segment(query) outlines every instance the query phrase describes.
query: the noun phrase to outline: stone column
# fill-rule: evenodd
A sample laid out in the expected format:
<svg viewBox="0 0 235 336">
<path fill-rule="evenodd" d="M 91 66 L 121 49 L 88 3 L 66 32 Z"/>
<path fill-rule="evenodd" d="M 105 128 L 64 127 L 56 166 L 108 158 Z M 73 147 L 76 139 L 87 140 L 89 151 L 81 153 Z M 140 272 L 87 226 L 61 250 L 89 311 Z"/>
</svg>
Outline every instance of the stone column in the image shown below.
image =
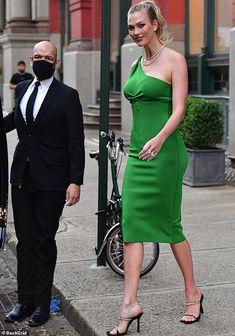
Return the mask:
<svg viewBox="0 0 235 336">
<path fill-rule="evenodd" d="M 39 22 L 42 21 L 48 21 L 49 11 L 48 4 L 48 0 L 32 0 L 32 20 L 35 20 Z"/>
<path fill-rule="evenodd" d="M 17 62 L 20 60 L 25 60 L 27 67 L 26 71 L 33 72 L 29 63 L 29 57 L 32 53 L 32 49 L 35 43 L 41 40 L 49 40 L 49 28 L 45 29 L 45 24 L 42 30 L 39 29 L 37 20 L 35 19 L 46 20 L 46 15 L 48 4 L 48 0 L 32 1 L 35 9 L 34 13 L 37 13 L 37 17 L 32 21 L 31 16 L 31 0 L 6 0 L 6 25 L 3 33 L 0 37 L 0 45 L 2 45 L 3 55 L 3 105 L 5 110 L 10 111 L 13 105 L 13 99 L 14 91 L 9 89 L 9 82 L 12 75 L 17 69 Z"/>
<path fill-rule="evenodd" d="M 75 0 L 70 0 L 71 26 L 71 43 L 67 46 L 65 50 L 63 63 L 64 65 L 64 82 L 69 85 L 75 88 L 79 91 L 82 105 L 85 112 L 87 109 L 87 104 L 96 104 L 97 91 L 100 86 L 100 52 L 99 48 L 100 40 L 100 30 L 101 0 Z"/>
<path fill-rule="evenodd" d="M 92 49 L 95 50 L 100 50 L 101 36 L 101 0 L 92 0 Z"/>
<path fill-rule="evenodd" d="M 17 2 L 13 0 L 8 0 L 6 1 L 7 5 L 7 21 L 25 21 L 25 20 L 29 21 L 30 19 L 30 0 L 18 0 Z"/>
<path fill-rule="evenodd" d="M 19 41 L 17 41 L 15 46 L 12 38 L 19 30 L 23 33 L 28 33 L 30 30 L 30 23 L 31 19 L 30 14 L 30 0 L 21 0 L 17 1 L 11 0 L 6 0 L 6 25 L 4 30 L 4 34 L 0 36 L 0 43 L 2 44 L 3 54 L 3 105 L 6 110 L 11 110 L 13 103 L 13 91 L 9 89 L 9 82 L 12 75 L 16 70 L 16 65 L 20 58 L 26 60 L 23 56 L 24 52 L 20 55 L 19 45 Z"/>
<path fill-rule="evenodd" d="M 229 119 L 229 156 L 233 159 L 235 160 L 235 97 L 233 93 L 235 90 L 235 79 L 234 75 L 235 71 L 235 27 L 230 30 L 230 48 L 229 69 L 229 84 L 230 98 Z"/>
<path fill-rule="evenodd" d="M 8 33 L 13 33 L 18 32 L 21 28 L 21 32 L 28 33 L 30 32 L 31 24 L 31 12 L 30 10 L 31 0 L 20 0 L 16 1 L 12 0 L 6 0 L 6 22 L 7 20 L 6 31 Z"/>
<path fill-rule="evenodd" d="M 37 29 L 37 32 L 42 33 L 48 33 L 49 29 L 49 21 L 48 23 L 49 17 L 49 7 L 48 0 L 33 0 L 31 1 L 32 11 L 32 20 L 35 21 Z"/>
<path fill-rule="evenodd" d="M 92 0 L 70 0 L 71 24 L 71 43 L 66 50 L 80 50 L 78 51 L 91 50 L 92 48 L 92 24 L 91 20 L 92 16 Z"/>
<path fill-rule="evenodd" d="M 60 2 L 59 0 L 49 1 L 49 12 L 50 32 L 50 39 L 53 44 L 55 44 L 57 48 L 60 46 Z M 60 55 L 60 50 L 58 50 L 58 58 Z"/>
<path fill-rule="evenodd" d="M 5 13 L 4 0 L 0 0 L 0 34 L 3 31 L 5 22 Z"/>
</svg>

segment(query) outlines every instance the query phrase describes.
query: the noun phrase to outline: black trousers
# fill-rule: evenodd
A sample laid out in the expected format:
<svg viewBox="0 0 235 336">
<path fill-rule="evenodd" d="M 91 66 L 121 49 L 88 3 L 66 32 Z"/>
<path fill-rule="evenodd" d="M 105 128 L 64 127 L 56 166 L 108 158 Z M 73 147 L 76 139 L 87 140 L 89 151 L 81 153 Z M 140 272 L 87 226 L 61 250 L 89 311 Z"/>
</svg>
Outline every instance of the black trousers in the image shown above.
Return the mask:
<svg viewBox="0 0 235 336">
<path fill-rule="evenodd" d="M 12 186 L 12 198 L 13 212 L 16 235 L 18 240 L 17 249 L 17 267 L 18 297 L 19 303 L 45 307 L 49 307 L 50 303 L 51 291 L 53 280 L 54 271 L 56 263 L 57 253 L 55 235 L 59 225 L 59 220 L 62 213 L 65 202 L 65 191 L 41 191 L 36 189 L 33 184 L 30 176 L 29 167 L 27 166 L 24 176 L 22 186 Z"/>
</svg>

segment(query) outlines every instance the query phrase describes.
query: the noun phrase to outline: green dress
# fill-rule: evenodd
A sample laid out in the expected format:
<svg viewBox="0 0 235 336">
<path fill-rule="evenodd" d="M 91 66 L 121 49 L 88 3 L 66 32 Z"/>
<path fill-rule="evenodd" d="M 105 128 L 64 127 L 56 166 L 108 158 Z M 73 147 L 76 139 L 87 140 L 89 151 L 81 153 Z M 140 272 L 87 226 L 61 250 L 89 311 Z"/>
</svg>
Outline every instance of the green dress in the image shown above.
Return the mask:
<svg viewBox="0 0 235 336">
<path fill-rule="evenodd" d="M 124 87 L 124 93 L 126 97 L 132 105 L 133 121 L 131 133 L 129 155 L 125 171 L 122 192 L 123 207 L 122 220 L 122 229 L 124 242 L 147 242 L 176 243 L 186 240 L 182 230 L 181 219 L 182 179 L 187 165 L 188 159 L 187 154 L 183 140 L 178 130 L 172 133 L 164 143 L 159 152 L 153 160 L 149 161 L 140 160 L 138 156 L 146 142 L 155 136 L 165 125 L 172 113 L 172 88 L 171 84 L 157 78 L 146 75 L 143 70 L 139 59 L 133 67 L 129 78 Z"/>
</svg>

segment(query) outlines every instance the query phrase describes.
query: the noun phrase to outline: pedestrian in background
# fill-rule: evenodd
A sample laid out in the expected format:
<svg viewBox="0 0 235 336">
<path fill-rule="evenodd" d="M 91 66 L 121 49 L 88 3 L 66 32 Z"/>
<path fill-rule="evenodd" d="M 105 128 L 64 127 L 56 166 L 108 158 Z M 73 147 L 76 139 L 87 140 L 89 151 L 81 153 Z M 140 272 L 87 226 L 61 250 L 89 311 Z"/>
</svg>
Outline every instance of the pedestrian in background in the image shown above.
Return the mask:
<svg viewBox="0 0 235 336">
<path fill-rule="evenodd" d="M 144 48 L 144 54 L 133 64 L 129 79 L 124 87 L 125 95 L 132 105 L 133 121 L 130 144 L 130 150 L 124 178 L 122 196 L 123 202 L 122 229 L 125 246 L 124 247 L 124 294 L 118 326 L 107 332 L 107 336 L 116 335 L 125 335 L 131 323 L 135 320 L 137 321 L 137 331 L 139 331 L 139 324 L 143 311 L 137 300 L 137 295 L 141 263 L 143 259 L 143 242 L 171 243 L 171 247 L 184 279 L 186 302 L 186 312 L 180 321 L 189 324 L 198 322 L 203 311 L 202 306 L 203 296 L 194 279 L 192 257 L 189 244 L 184 235 L 181 223 L 182 180 L 187 164 L 187 153 L 182 139 L 177 129 L 184 116 L 188 85 L 187 65 L 184 57 L 179 53 L 165 46 L 169 39 L 169 35 L 166 30 L 166 24 L 158 6 L 152 1 L 143 1 L 131 7 L 128 13 L 128 28 L 130 36 L 137 45 Z"/>
<path fill-rule="evenodd" d="M 33 77 L 31 73 L 26 72 L 26 66 L 24 61 L 22 60 L 17 63 L 17 73 L 14 73 L 11 78 L 10 80 L 9 87 L 10 89 L 15 90 L 16 86 L 21 82 L 26 80 L 30 80 L 34 78 Z"/>
<path fill-rule="evenodd" d="M 16 88 L 16 106 L 12 113 L 4 118 L 6 132 L 17 130 L 19 141 L 16 147 L 12 164 L 10 181 L 12 185 L 12 200 L 15 230 L 18 241 L 17 246 L 17 264 L 18 304 L 6 315 L 5 322 L 19 321 L 30 315 L 28 324 L 32 327 L 44 324 L 49 319 L 49 314 L 52 284 L 57 255 L 55 235 L 59 225 L 59 220 L 65 203 L 69 206 L 78 203 L 80 196 L 80 187 L 83 183 L 84 165 L 84 136 L 82 110 L 78 93 L 75 89 L 57 81 L 53 75 L 58 61 L 56 47 L 48 41 L 43 41 L 36 44 L 33 49 L 33 53 L 30 57 L 32 68 L 35 75 L 34 80 L 21 82 Z"/>
</svg>

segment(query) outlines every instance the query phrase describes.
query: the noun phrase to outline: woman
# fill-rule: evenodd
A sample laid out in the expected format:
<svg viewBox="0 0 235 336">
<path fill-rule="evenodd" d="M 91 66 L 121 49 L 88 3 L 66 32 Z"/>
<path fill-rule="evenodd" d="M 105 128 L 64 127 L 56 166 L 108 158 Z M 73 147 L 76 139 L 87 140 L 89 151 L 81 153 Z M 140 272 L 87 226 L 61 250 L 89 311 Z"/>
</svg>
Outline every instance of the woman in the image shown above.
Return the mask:
<svg viewBox="0 0 235 336">
<path fill-rule="evenodd" d="M 163 243 L 170 243 L 171 247 L 184 279 L 186 302 L 186 312 L 180 321 L 189 324 L 199 321 L 203 309 L 202 308 L 203 295 L 194 280 L 192 258 L 189 244 L 184 236 L 181 223 L 182 178 L 187 165 L 187 155 L 183 141 L 177 129 L 184 116 L 185 105 L 187 94 L 187 69 L 185 58 L 177 52 L 165 46 L 170 37 L 166 32 L 166 25 L 159 8 L 153 1 L 144 1 L 132 6 L 128 13 L 128 26 L 129 34 L 137 45 L 144 48 L 144 54 L 133 65 L 129 79 L 125 85 L 124 90 L 125 96 L 132 103 L 133 119 L 130 146 L 130 151 L 123 184 L 123 215 L 122 222 L 123 238 L 125 243 L 124 252 L 124 261 L 125 273 L 123 302 L 118 326 L 107 332 L 107 336 L 116 335 L 125 335 L 131 323 L 137 319 L 137 331 L 139 327 L 139 321 L 143 313 L 142 308 L 137 301 L 137 294 L 141 263 L 143 259 L 143 242 L 153 241 Z"/>
</svg>

